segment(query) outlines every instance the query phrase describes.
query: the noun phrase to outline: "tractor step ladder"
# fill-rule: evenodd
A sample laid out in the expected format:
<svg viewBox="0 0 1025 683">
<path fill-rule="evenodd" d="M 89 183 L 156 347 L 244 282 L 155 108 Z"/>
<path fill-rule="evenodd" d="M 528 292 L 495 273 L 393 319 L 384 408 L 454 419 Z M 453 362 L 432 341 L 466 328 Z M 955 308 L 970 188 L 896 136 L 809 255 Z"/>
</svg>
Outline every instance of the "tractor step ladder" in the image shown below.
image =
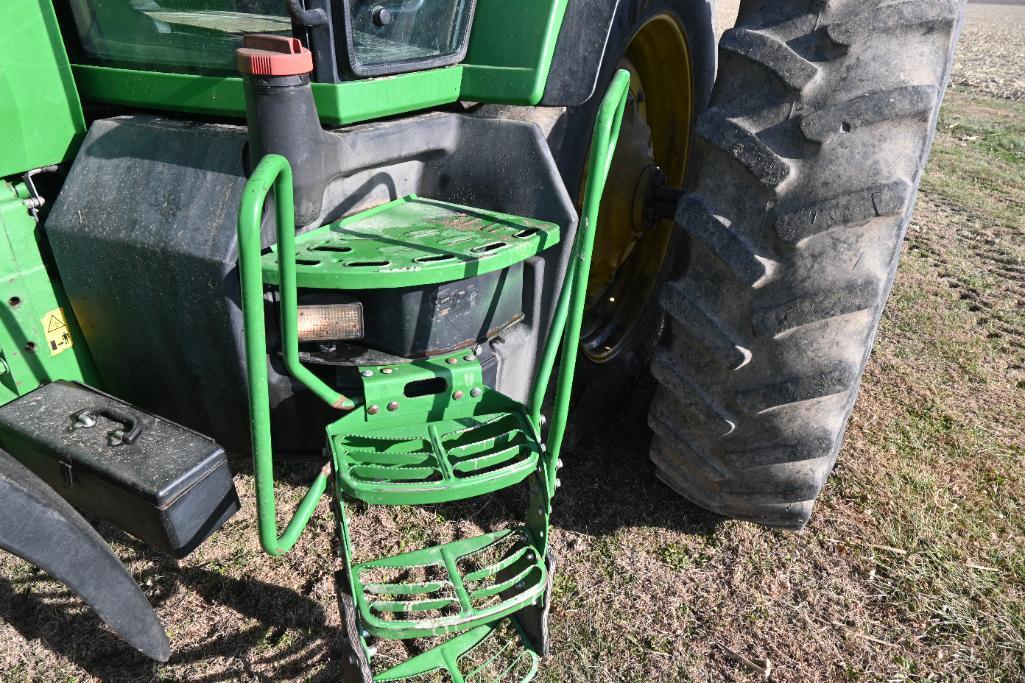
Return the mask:
<svg viewBox="0 0 1025 683">
<path fill-rule="evenodd" d="M 539 220 L 511 216 L 411 195 L 295 236 L 290 166 L 282 156 L 264 156 L 245 187 L 239 221 L 239 248 L 259 528 L 263 547 L 274 556 L 290 551 L 332 481 L 344 569 L 339 574 L 339 602 L 350 650 L 346 680 L 395 681 L 444 671 L 454 681 L 530 681 L 545 650 L 546 619 L 554 564 L 548 545 L 549 520 L 567 415 L 598 208 L 618 134 L 629 85 L 629 74 L 619 71 L 600 108 L 590 158 L 583 214 L 528 406 L 485 386 L 480 361 L 471 349 L 434 358 L 358 368 L 363 388 L 360 397 L 346 397 L 301 365 L 298 342 L 298 288 L 344 290 L 440 284 L 507 268 L 558 243 L 559 227 Z M 280 537 L 275 516 L 264 303 L 266 285 L 277 285 L 280 299 L 282 351 L 288 371 L 324 401 L 346 414 L 325 428 L 331 462 L 322 469 Z M 427 505 L 480 497 L 526 482 L 530 500 L 521 526 L 355 564 L 348 517 L 349 500 L 374 505 Z M 373 674 L 371 637 L 393 640 L 446 637 L 444 641 L 384 671 Z M 260 231 L 264 202 L 274 188 L 278 244 L 261 254 Z M 562 356 L 547 444 L 541 441 L 541 408 L 560 348 Z"/>
</svg>

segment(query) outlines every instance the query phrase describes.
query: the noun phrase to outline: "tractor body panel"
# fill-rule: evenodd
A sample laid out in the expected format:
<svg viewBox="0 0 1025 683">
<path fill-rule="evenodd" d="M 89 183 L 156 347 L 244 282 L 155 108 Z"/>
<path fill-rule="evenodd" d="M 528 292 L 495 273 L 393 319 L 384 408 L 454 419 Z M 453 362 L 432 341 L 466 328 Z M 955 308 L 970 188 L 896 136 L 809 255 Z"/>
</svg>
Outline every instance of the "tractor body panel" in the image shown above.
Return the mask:
<svg viewBox="0 0 1025 683">
<path fill-rule="evenodd" d="M 466 57 L 456 65 L 374 78 L 335 81 L 335 75 L 318 76 L 313 88 L 320 118 L 326 125 L 343 125 L 467 100 L 521 104 L 537 104 L 544 92 L 568 0 L 546 0 L 534 3 L 511 3 L 504 0 L 478 0 Z M 111 66 L 77 56 L 82 50 L 74 50 L 74 75 L 83 100 L 129 107 L 243 118 L 245 110 L 241 79 L 233 75 L 192 73 Z M 66 39 L 73 47 L 77 41 L 73 20 L 68 19 L 63 25 Z"/>
<path fill-rule="evenodd" d="M 42 383 L 59 379 L 98 383 L 90 355 L 59 281 L 48 271 L 45 259 L 45 241 L 41 234 L 41 227 L 26 206 L 34 200 L 27 184 L 0 181 L 0 405 L 33 390 Z"/>
<path fill-rule="evenodd" d="M 73 155 L 85 130 L 85 123 L 65 50 L 50 0 L 27 0 L 23 2 L 7 3 L 4 8 L 5 36 L 0 45 L 0 124 L 4 133 L 0 138 L 0 177 L 17 174 L 64 161 Z"/>
</svg>

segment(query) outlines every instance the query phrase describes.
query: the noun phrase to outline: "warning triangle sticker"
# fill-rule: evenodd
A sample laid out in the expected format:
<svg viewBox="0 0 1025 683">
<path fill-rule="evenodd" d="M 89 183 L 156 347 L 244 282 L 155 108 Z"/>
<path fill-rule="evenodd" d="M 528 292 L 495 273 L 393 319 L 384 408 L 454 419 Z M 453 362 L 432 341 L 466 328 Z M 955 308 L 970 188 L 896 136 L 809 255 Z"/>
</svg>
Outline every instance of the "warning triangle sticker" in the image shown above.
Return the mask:
<svg viewBox="0 0 1025 683">
<path fill-rule="evenodd" d="M 65 321 L 56 315 L 51 313 L 48 317 L 46 331 L 49 333 L 58 331 L 66 327 Z"/>
</svg>

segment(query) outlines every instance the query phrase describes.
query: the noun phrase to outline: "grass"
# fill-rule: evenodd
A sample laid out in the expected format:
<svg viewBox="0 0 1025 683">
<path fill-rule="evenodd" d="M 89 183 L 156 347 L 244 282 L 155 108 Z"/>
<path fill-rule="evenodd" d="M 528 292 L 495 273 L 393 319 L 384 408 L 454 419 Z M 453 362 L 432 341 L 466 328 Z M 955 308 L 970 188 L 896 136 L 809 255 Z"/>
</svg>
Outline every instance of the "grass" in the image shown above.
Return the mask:
<svg viewBox="0 0 1025 683">
<path fill-rule="evenodd" d="M 956 89 L 950 92 L 900 270 L 840 460 L 807 531 L 793 535 L 720 519 L 681 501 L 656 481 L 648 460 L 643 400 L 630 401 L 627 413 L 567 455 L 552 541 L 560 562 L 550 623 L 553 652 L 541 672 L 545 681 L 629 681 L 762 680 L 768 668 L 774 681 L 1025 680 L 1025 484 L 1022 472 L 1025 421 L 1025 108 Z M 64 589 L 21 561 L 0 554 L 0 679 L 5 681 L 180 680 L 332 680 L 340 677 L 338 618 L 333 599 L 334 538 L 326 502 L 295 552 L 281 559 L 268 558 L 258 548 L 248 465 L 237 461 L 244 510 L 210 542 L 180 564 L 148 553 L 130 539 L 105 530 L 170 629 L 173 660 L 159 667 L 131 653 Z M 362 510 L 353 516 L 359 553 L 392 553 L 503 523 L 523 501 L 514 497 L 483 505 L 477 501 L 433 510 Z M 313 470 L 299 464 L 288 469 L 281 491 L 286 511 L 297 503 Z"/>
</svg>

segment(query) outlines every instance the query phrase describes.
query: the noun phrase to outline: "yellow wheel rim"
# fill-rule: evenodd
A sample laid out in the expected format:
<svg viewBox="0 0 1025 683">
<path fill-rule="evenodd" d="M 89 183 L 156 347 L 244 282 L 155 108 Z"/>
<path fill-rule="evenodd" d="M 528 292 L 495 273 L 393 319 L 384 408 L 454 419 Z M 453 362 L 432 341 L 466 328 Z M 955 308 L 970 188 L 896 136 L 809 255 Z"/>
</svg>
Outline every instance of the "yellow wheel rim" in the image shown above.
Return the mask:
<svg viewBox="0 0 1025 683">
<path fill-rule="evenodd" d="M 633 37 L 619 65 L 631 71 L 631 93 L 601 207 L 594 248 L 594 258 L 588 284 L 588 296 L 581 346 L 585 355 L 597 364 L 617 358 L 638 326 L 659 279 L 671 241 L 673 227 L 672 220 L 649 221 L 644 210 L 655 177 L 661 173 L 670 187 L 681 187 L 684 181 L 692 121 L 693 83 L 690 56 L 682 26 L 674 14 L 661 13 L 648 20 Z"/>
</svg>

